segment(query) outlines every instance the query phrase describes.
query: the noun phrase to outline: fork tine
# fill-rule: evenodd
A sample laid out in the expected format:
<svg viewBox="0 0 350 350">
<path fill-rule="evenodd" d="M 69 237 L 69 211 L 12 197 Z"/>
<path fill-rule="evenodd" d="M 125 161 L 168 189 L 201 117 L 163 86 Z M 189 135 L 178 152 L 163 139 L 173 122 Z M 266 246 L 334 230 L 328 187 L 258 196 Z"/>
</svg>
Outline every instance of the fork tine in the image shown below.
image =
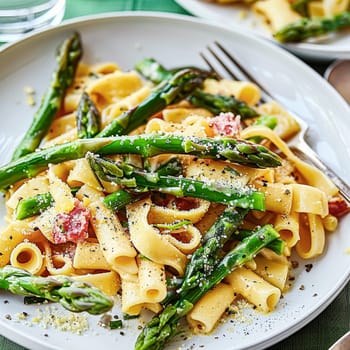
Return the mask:
<svg viewBox="0 0 350 350">
<path fill-rule="evenodd" d="M 232 70 L 230 70 L 223 60 L 208 46 L 207 48 L 208 50 L 212 55 L 221 65 L 231 77 L 235 80 L 239 80 L 239 78 L 234 74 Z"/>
<path fill-rule="evenodd" d="M 250 81 L 258 85 L 260 85 L 254 77 L 237 61 L 238 60 L 234 58 L 231 53 L 226 50 L 218 41 L 215 41 L 214 43 L 230 60 L 232 62 L 242 71 Z"/>
<path fill-rule="evenodd" d="M 216 74 L 218 78 L 222 78 L 220 74 L 218 72 L 210 62 L 205 55 L 201 52 L 199 54 L 201 57 L 205 62 L 208 66 L 212 72 Z"/>
<path fill-rule="evenodd" d="M 275 99 L 273 97 L 265 87 L 259 82 L 241 65 L 236 58 L 234 58 L 230 52 L 221 44 L 217 41 L 213 42 L 220 50 L 231 62 L 235 67 L 237 69 L 245 76 L 245 80 L 251 81 L 257 85 L 263 93 L 263 100 L 271 100 Z M 226 64 L 223 66 L 228 73 L 232 76 L 229 69 Z M 216 53 L 214 57 L 218 59 Z M 220 63 L 222 63 L 222 61 L 220 58 Z M 212 50 L 209 51 L 212 53 Z M 238 80 L 240 79 L 235 79 Z"/>
</svg>

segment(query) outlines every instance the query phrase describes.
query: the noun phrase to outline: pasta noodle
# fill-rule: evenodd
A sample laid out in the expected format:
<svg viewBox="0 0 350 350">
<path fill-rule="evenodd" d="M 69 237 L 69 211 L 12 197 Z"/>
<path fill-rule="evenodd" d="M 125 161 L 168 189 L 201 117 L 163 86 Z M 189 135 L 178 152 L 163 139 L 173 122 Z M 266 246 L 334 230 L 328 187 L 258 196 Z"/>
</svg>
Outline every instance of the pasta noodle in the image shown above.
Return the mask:
<svg viewBox="0 0 350 350">
<path fill-rule="evenodd" d="M 98 202 L 92 202 L 88 207 L 92 215 L 92 225 L 104 255 L 107 261 L 117 272 L 121 270 L 132 274 L 137 272 L 137 268 L 135 258 L 137 254 L 136 250 L 131 244 L 123 228 L 112 211 L 105 207 L 104 203 Z"/>
<path fill-rule="evenodd" d="M 284 26 L 301 18 L 301 16 L 297 13 L 292 10 L 288 1 L 284 0 L 265 0 L 261 1 L 257 1 L 252 7 L 253 11 L 263 18 L 264 22 L 271 28 L 272 32 L 275 32 Z"/>
<path fill-rule="evenodd" d="M 93 274 L 86 274 L 82 275 L 74 276 L 74 279 L 84 282 L 89 283 L 102 290 L 106 294 L 111 296 L 115 296 L 120 289 L 120 279 L 118 274 L 114 271 L 110 271 L 108 272 L 99 273 Z"/>
<path fill-rule="evenodd" d="M 230 286 L 224 283 L 221 283 L 207 293 L 197 302 L 195 306 L 190 312 L 187 316 L 187 320 L 194 333 L 204 333 L 206 334 L 212 331 L 224 312 L 231 304 L 235 298 L 235 296 Z"/>
<path fill-rule="evenodd" d="M 176 270 L 181 275 L 183 275 L 187 259 L 185 254 L 184 254 L 172 244 L 169 241 L 166 237 L 160 234 L 158 230 L 150 225 L 147 220 L 147 216 L 151 207 L 151 203 L 149 199 L 142 200 L 144 201 L 139 201 L 134 204 L 127 206 L 127 210 L 130 227 L 130 237 L 133 244 L 140 253 L 151 260 L 158 263 L 170 266 Z"/>
<path fill-rule="evenodd" d="M 281 294 L 281 291 L 265 280 L 252 271 L 243 267 L 235 270 L 225 279 L 230 285 L 235 293 L 240 294 L 259 309 L 261 311 L 267 313 L 273 310 L 279 299 Z"/>
<path fill-rule="evenodd" d="M 22 268 L 32 273 L 32 274 L 36 274 L 40 275 L 43 271 L 44 261 L 41 250 L 33 243 L 29 242 L 22 242 L 15 247 L 12 251 L 10 257 L 10 261 L 11 265 L 16 266 L 14 267 Z"/>
</svg>

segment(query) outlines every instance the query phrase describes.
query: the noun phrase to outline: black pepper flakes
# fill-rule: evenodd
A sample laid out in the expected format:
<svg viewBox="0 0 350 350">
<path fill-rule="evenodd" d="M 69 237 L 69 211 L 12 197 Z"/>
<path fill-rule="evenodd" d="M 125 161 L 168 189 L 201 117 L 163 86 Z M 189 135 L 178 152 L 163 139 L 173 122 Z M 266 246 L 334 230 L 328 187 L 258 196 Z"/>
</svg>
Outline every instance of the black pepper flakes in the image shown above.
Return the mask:
<svg viewBox="0 0 350 350">
<path fill-rule="evenodd" d="M 307 264 L 305 265 L 306 271 L 306 272 L 310 272 L 313 266 L 313 264 Z"/>
<path fill-rule="evenodd" d="M 297 261 L 293 261 L 295 260 L 291 261 L 291 264 L 293 269 L 298 268 L 299 264 L 299 262 Z"/>
</svg>

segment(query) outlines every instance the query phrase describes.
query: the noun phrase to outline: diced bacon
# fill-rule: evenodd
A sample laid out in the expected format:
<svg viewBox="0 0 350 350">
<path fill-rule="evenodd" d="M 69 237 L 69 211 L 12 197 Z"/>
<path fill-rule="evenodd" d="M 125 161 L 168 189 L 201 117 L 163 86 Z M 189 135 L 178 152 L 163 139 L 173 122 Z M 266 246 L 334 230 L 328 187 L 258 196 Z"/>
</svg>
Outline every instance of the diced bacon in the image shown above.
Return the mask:
<svg viewBox="0 0 350 350">
<path fill-rule="evenodd" d="M 333 199 L 328 202 L 329 212 L 332 215 L 339 218 L 340 217 L 348 213 L 350 210 L 346 202 L 343 198 L 336 198 L 334 199 Z"/>
<path fill-rule="evenodd" d="M 214 132 L 216 135 L 225 136 L 233 136 L 238 137 L 242 129 L 241 127 L 240 120 L 240 116 L 234 116 L 234 114 L 230 112 L 225 112 L 227 113 L 221 113 L 217 116 L 213 118 L 212 119 L 209 125 L 213 128 Z"/>
<path fill-rule="evenodd" d="M 196 200 L 187 199 L 183 198 L 176 198 L 174 202 L 178 210 L 190 210 L 195 208 L 199 205 L 198 204 Z"/>
<path fill-rule="evenodd" d="M 88 230 L 89 220 L 91 215 L 88 209 L 83 207 L 78 200 L 73 210 L 68 213 L 60 213 L 56 215 L 54 223 L 53 232 L 53 237 L 54 243 L 58 244 L 62 243 L 71 242 L 77 243 L 77 242 L 85 240 L 88 236 Z"/>
</svg>

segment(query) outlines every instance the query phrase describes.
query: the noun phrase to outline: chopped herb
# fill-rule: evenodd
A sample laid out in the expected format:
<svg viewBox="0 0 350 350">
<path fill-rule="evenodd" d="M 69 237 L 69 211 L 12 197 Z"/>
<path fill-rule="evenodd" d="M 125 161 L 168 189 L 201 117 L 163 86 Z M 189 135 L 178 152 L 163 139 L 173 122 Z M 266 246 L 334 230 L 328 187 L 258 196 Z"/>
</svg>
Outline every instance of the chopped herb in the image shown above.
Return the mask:
<svg viewBox="0 0 350 350">
<path fill-rule="evenodd" d="M 139 315 L 135 315 L 123 314 L 123 319 L 126 320 L 134 319 L 139 318 Z"/>
<path fill-rule="evenodd" d="M 310 272 L 313 266 L 313 264 L 307 264 L 305 265 L 306 271 L 306 272 Z"/>
<path fill-rule="evenodd" d="M 188 220 L 185 220 L 171 224 L 154 224 L 157 228 L 166 229 L 172 231 L 176 230 L 184 226 L 192 223 L 192 222 Z"/>
<path fill-rule="evenodd" d="M 24 299 L 24 303 L 25 305 L 38 304 L 42 303 L 47 301 L 47 299 L 43 298 L 41 298 L 33 296 L 25 296 Z"/>
<path fill-rule="evenodd" d="M 235 169 L 229 166 L 225 166 L 224 169 L 225 170 L 231 173 L 236 176 L 240 176 L 241 174 Z"/>
<path fill-rule="evenodd" d="M 152 260 L 150 259 L 144 255 L 142 254 L 138 254 L 138 258 L 150 261 Z"/>
<path fill-rule="evenodd" d="M 111 320 L 109 325 L 110 329 L 119 329 L 123 327 L 123 325 L 122 320 Z"/>
</svg>

